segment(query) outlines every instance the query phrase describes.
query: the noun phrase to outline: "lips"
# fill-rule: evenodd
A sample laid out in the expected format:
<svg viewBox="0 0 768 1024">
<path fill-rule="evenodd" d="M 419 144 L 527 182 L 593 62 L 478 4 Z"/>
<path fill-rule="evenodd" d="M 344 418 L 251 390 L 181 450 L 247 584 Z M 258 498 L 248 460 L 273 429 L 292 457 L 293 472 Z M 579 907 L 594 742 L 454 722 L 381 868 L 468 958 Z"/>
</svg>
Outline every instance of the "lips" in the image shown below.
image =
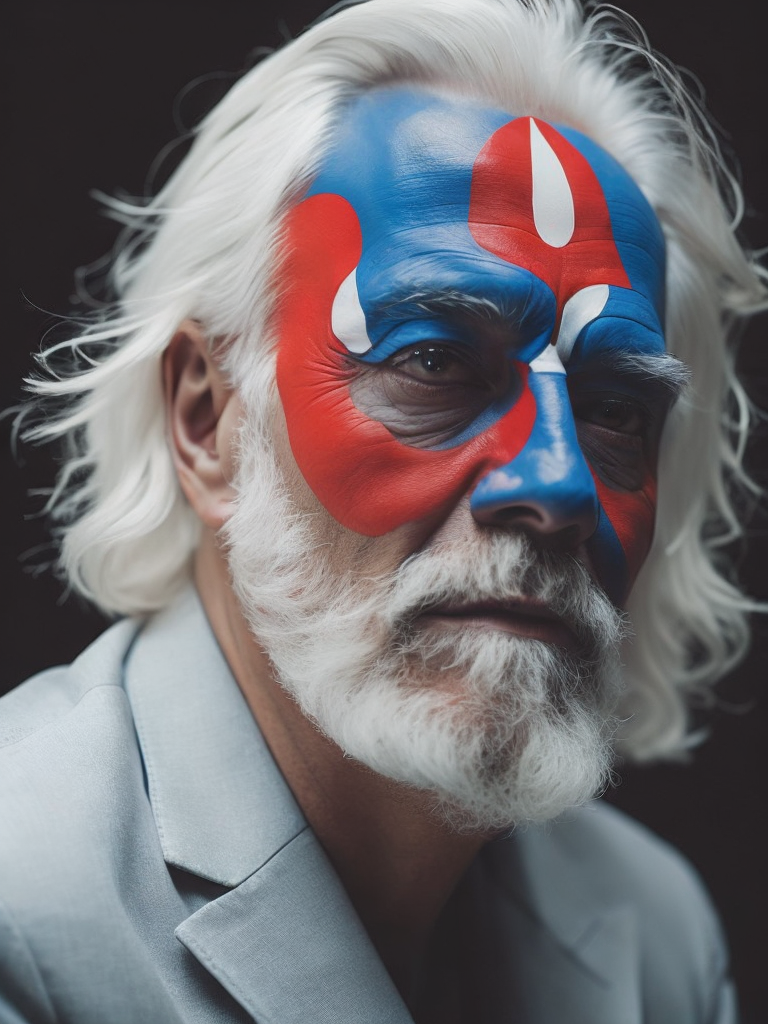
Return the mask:
<svg viewBox="0 0 768 1024">
<path fill-rule="evenodd" d="M 508 601 L 487 600 L 475 602 L 447 602 L 425 610 L 414 623 L 419 627 L 449 630 L 465 627 L 500 631 L 561 646 L 569 650 L 575 650 L 579 645 L 576 634 L 567 623 L 544 603 L 535 599 L 518 598 Z"/>
</svg>

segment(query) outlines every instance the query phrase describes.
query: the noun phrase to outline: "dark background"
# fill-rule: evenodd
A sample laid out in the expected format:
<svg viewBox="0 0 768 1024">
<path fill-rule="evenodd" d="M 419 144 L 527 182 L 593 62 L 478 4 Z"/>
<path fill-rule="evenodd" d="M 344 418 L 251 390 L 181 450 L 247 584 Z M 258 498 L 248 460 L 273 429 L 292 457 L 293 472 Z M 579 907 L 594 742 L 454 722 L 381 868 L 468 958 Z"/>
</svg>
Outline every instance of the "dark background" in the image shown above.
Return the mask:
<svg viewBox="0 0 768 1024">
<path fill-rule="evenodd" d="M 15 403 L 42 335 L 70 307 L 74 269 L 101 256 L 114 241 L 115 227 L 100 214 L 89 189 L 143 194 L 154 157 L 202 115 L 251 61 L 257 48 L 275 46 L 322 11 L 325 3 L 165 3 L 29 0 L 6 11 L 2 46 L 5 233 L 7 266 L 4 279 L 2 407 Z M 758 621 L 753 651 L 747 662 L 720 686 L 721 706 L 708 718 L 713 734 L 689 765 L 623 770 L 623 785 L 609 798 L 680 847 L 703 874 L 724 920 L 730 940 L 746 1024 L 768 1019 L 765 934 L 767 846 L 765 835 L 765 745 L 768 735 L 763 667 L 768 653 L 768 628 Z M 694 0 L 629 0 L 622 5 L 644 23 L 653 45 L 704 82 L 709 107 L 741 161 L 748 206 L 746 237 L 753 246 L 768 246 L 765 95 L 767 82 L 761 0 L 704 5 Z M 35 569 L 52 557 L 38 512 L 42 500 L 29 492 L 50 485 L 54 466 L 49 454 L 25 449 L 12 458 L 10 421 L 3 421 L 3 481 L 2 615 L 6 689 L 47 665 L 69 660 L 103 628 L 103 621 L 74 598 L 64 599 L 60 583 Z M 768 361 L 764 337 L 768 323 L 763 317 L 746 335 L 739 362 L 753 398 L 768 409 Z M 741 578 L 753 595 L 768 599 L 766 515 L 754 514 L 741 562 Z M 766 482 L 767 431 L 761 430 L 748 456 L 754 472 Z"/>
</svg>

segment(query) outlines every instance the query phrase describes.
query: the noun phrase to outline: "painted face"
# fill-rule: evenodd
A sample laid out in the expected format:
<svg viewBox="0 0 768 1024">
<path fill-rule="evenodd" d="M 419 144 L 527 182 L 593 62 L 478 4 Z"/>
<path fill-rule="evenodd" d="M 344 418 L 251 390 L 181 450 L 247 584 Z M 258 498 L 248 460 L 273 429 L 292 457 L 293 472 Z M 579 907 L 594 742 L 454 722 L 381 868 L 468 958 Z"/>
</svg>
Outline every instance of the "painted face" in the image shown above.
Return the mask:
<svg viewBox="0 0 768 1024">
<path fill-rule="evenodd" d="M 665 350 L 662 330 L 664 243 L 655 215 L 629 176 L 608 154 L 581 133 L 531 118 L 404 89 L 373 91 L 353 104 L 308 194 L 288 214 L 285 226 L 285 259 L 279 284 L 277 381 L 295 460 L 313 492 L 338 523 L 363 535 L 379 536 L 407 523 L 448 512 L 466 493 L 478 520 L 512 526 L 531 517 L 568 537 L 571 548 L 585 542 L 597 578 L 615 602 L 623 602 L 652 541 L 655 498 L 655 448 L 669 395 L 652 370 Z"/>
</svg>

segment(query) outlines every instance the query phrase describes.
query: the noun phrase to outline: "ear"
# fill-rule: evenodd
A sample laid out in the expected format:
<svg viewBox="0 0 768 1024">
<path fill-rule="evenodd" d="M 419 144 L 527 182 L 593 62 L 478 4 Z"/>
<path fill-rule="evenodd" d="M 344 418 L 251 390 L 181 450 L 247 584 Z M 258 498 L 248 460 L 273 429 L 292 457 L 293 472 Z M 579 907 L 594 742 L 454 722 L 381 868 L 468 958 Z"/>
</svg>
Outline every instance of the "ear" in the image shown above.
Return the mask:
<svg viewBox="0 0 768 1024">
<path fill-rule="evenodd" d="M 227 384 L 210 350 L 208 341 L 197 323 L 188 319 L 180 325 L 163 355 L 163 376 L 169 442 L 180 485 L 190 504 L 204 524 L 217 531 L 229 518 L 233 496 L 234 452 L 236 433 L 241 411 L 237 395 Z"/>
</svg>

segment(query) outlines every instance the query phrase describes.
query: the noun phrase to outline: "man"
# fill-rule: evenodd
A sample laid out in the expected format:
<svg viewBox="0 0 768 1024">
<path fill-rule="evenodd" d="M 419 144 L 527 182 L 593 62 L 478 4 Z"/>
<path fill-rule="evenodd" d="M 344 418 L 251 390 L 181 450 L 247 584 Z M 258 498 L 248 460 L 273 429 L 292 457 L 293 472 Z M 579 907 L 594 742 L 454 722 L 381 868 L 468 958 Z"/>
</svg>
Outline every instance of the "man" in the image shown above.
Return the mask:
<svg viewBox="0 0 768 1024">
<path fill-rule="evenodd" d="M 86 373 L 38 385 L 41 393 L 73 395 L 69 413 L 37 435 L 71 435 L 79 445 L 53 501 L 66 527 L 62 558 L 74 586 L 123 619 L 69 668 L 36 678 L 5 701 L 2 888 L 2 1020 L 498 1021 L 733 1021 L 735 1012 L 718 925 L 689 868 L 637 827 L 587 800 L 606 784 L 615 745 L 638 758 L 673 754 L 685 742 L 685 689 L 716 677 L 743 641 L 745 601 L 716 573 L 703 530 L 731 517 L 720 480 L 733 455 L 713 413 L 726 365 L 723 323 L 766 301 L 755 269 L 735 241 L 709 152 L 668 73 L 626 63 L 636 47 L 605 14 L 584 18 L 576 4 L 373 0 L 324 21 L 244 78 L 209 116 L 176 176 L 147 209 L 121 209 L 134 232 L 112 270 L 120 304 L 71 346 L 100 353 Z"/>
</svg>

